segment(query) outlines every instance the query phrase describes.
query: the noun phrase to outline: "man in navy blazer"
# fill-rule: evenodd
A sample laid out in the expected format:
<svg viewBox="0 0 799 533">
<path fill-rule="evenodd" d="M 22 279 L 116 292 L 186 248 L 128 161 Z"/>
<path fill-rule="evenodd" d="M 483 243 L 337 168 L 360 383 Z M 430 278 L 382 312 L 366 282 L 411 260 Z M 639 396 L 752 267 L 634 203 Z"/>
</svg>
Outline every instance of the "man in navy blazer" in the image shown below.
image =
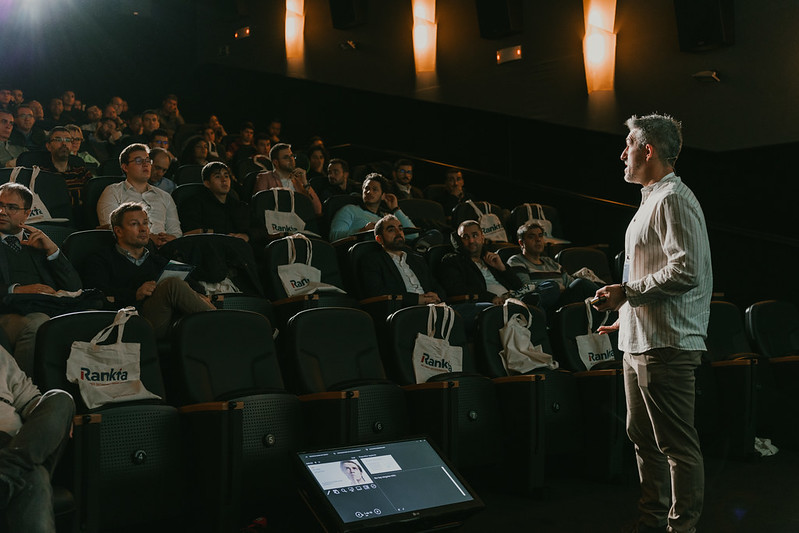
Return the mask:
<svg viewBox="0 0 799 533">
<path fill-rule="evenodd" d="M 365 296 L 369 297 L 390 294 L 403 294 L 403 306 L 433 304 L 441 302 L 443 293 L 434 280 L 424 260 L 418 255 L 405 251 L 405 239 L 401 223 L 395 215 L 387 215 L 378 221 L 374 228 L 375 240 L 382 246 L 383 251 L 370 254 L 363 258 L 359 274 Z"/>
<path fill-rule="evenodd" d="M 69 261 L 50 238 L 39 229 L 24 224 L 31 210 L 33 198 L 31 191 L 23 185 L 10 182 L 0 186 L 0 270 L 0 297 L 10 294 L 54 294 L 59 290 L 76 291 L 81 289 L 81 279 Z M 50 318 L 44 313 L 35 312 L 22 315 L 15 313 L 0 313 L 0 326 L 5 332 L 14 348 L 13 355 L 19 366 L 26 374 L 32 375 L 35 337 L 38 327 Z"/>
</svg>

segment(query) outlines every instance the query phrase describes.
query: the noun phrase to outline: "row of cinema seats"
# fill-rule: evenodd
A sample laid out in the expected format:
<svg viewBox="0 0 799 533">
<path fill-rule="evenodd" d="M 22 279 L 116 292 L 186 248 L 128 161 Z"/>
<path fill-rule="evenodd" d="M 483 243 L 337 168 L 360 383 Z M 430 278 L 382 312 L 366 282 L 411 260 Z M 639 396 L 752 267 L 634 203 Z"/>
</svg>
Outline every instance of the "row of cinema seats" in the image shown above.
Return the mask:
<svg viewBox="0 0 799 533">
<path fill-rule="evenodd" d="M 295 488 L 289 455 L 294 450 L 391 440 L 410 434 L 429 434 L 458 468 L 476 475 L 488 468 L 508 490 L 534 491 L 564 458 L 592 476 L 607 479 L 622 476 L 633 455 L 624 433 L 624 395 L 619 360 L 586 371 L 577 354 L 574 336 L 585 332 L 587 319 L 581 303 L 560 309 L 549 333 L 541 310 L 532 308 L 531 339 L 560 362 L 559 370 L 537 370 L 525 375 L 508 375 L 499 358 L 502 309 L 494 306 L 481 312 L 474 346 L 467 345 L 462 323 L 457 318 L 450 342 L 464 349 L 464 370 L 416 385 L 410 361 L 416 334 L 427 330 L 427 307 L 415 305 L 388 317 L 385 335 L 377 336 L 373 320 L 363 311 L 346 308 L 309 309 L 293 316 L 275 346 L 269 321 L 257 313 L 230 310 L 186 316 L 176 325 L 170 349 L 159 354 L 149 325 L 135 316 L 125 329 L 124 342 L 141 342 L 142 381 L 164 400 L 111 404 L 89 411 L 79 399 L 74 436 L 56 479 L 74 493 L 78 511 L 74 524 L 88 531 L 105 531 L 175 521 L 194 531 L 230 531 L 253 515 L 279 511 L 281 499 Z M 723 453 L 751 453 L 755 432 L 772 431 L 778 445 L 796 444 L 796 373 L 799 368 L 799 311 L 787 303 L 768 301 L 755 304 L 747 311 L 746 324 L 760 354 L 749 353 L 742 317 L 732 303 L 712 302 L 708 358 L 697 373 L 697 423 L 704 445 L 717 436 Z M 41 327 L 37 339 L 35 380 L 42 389 L 63 388 L 80 398 L 75 385 L 65 382 L 65 366 L 72 340 L 87 340 L 113 320 L 113 313 L 97 311 L 57 316 Z M 768 392 L 783 406 L 767 420 L 759 419 L 758 401 Z M 764 380 L 763 368 L 774 368 L 771 383 Z"/>
</svg>

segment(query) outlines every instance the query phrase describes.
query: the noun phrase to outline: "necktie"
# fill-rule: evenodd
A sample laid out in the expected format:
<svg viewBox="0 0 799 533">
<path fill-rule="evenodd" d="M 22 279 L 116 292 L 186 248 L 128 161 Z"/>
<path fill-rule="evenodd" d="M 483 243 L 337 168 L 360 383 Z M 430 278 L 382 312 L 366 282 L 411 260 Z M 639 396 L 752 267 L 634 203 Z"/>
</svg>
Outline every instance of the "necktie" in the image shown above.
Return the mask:
<svg viewBox="0 0 799 533">
<path fill-rule="evenodd" d="M 4 238 L 4 243 L 15 252 L 20 252 L 22 248 L 19 239 L 15 236 L 11 235 Z"/>
</svg>

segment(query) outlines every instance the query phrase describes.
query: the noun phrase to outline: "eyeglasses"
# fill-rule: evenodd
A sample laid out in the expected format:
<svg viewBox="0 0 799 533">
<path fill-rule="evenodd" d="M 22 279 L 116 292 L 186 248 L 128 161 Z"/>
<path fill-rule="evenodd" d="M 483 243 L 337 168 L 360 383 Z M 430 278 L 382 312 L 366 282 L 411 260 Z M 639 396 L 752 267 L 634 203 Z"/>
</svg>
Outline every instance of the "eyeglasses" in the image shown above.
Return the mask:
<svg viewBox="0 0 799 533">
<path fill-rule="evenodd" d="M 157 165 L 153 164 L 153 169 L 159 171 L 164 172 L 168 171 L 168 167 L 164 167 Z"/>
<path fill-rule="evenodd" d="M 148 158 L 137 157 L 133 159 L 128 161 L 128 164 L 145 165 L 143 164 L 151 165 L 153 161 L 149 158 Z"/>
<path fill-rule="evenodd" d="M 399 174 L 412 174 L 413 172 L 413 170 L 402 169 L 398 169 L 397 172 Z"/>
<path fill-rule="evenodd" d="M 170 141 L 166 140 L 155 140 L 151 142 L 157 145 L 164 146 L 168 145 Z"/>
<path fill-rule="evenodd" d="M 50 142 L 52 142 L 71 143 L 74 139 L 70 137 L 54 137 L 50 139 Z"/>
<path fill-rule="evenodd" d="M 34 118 L 34 115 L 29 113 L 18 113 L 17 116 L 18 119 L 27 118 Z"/>
<path fill-rule="evenodd" d="M 0 203 L 0 210 L 1 210 L 9 214 L 15 214 L 26 209 L 15 204 L 10 204 Z"/>
</svg>

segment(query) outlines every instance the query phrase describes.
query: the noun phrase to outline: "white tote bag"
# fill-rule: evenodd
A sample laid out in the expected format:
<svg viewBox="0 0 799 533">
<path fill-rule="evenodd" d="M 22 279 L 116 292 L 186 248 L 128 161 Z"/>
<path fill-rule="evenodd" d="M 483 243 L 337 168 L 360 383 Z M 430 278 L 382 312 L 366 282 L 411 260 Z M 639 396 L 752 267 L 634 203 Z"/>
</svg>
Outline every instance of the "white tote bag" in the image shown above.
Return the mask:
<svg viewBox="0 0 799 533">
<path fill-rule="evenodd" d="M 552 222 L 547 219 L 541 204 L 532 204 L 526 203 L 525 205 L 527 212 L 527 223 L 536 223 L 542 227 L 545 241 L 554 244 L 565 244 L 571 242 L 553 236 L 552 231 Z"/>
<path fill-rule="evenodd" d="M 608 335 L 602 335 L 593 332 L 593 321 L 590 300 L 590 298 L 585 300 L 585 304 L 587 313 L 587 322 L 588 326 L 586 335 L 580 335 L 575 338 L 578 347 L 580 358 L 588 371 L 598 363 L 615 359 L 610 339 Z M 605 325 L 609 316 L 609 312 L 605 312 L 605 316 L 600 326 Z"/>
<path fill-rule="evenodd" d="M 295 192 L 288 189 L 274 188 L 271 189 L 274 196 L 275 206 L 275 210 L 265 210 L 264 213 L 266 229 L 268 234 L 293 234 L 305 230 L 305 222 L 295 212 Z M 289 212 L 278 210 L 278 205 L 279 191 L 284 190 L 289 193 L 291 209 Z"/>
<path fill-rule="evenodd" d="M 507 242 L 508 240 L 506 232 L 499 217 L 495 214 L 491 212 L 491 205 L 487 202 L 481 202 L 485 211 L 483 211 L 471 200 L 467 200 L 465 203 L 469 204 L 474 210 L 485 238 L 497 242 Z"/>
<path fill-rule="evenodd" d="M 558 369 L 558 364 L 551 355 L 545 353 L 540 345 L 533 345 L 531 340 L 529 326 L 532 320 L 532 316 L 525 304 L 520 300 L 509 298 L 503 303 L 503 316 L 504 326 L 500 329 L 499 333 L 503 348 L 499 353 L 506 371 L 510 373 L 518 373 L 523 374 L 538 368 Z M 515 304 L 523 308 L 526 312 L 526 317 L 521 313 L 515 313 L 509 319 L 508 314 L 509 304 Z"/>
<path fill-rule="evenodd" d="M 40 197 L 35 191 L 35 183 L 41 169 L 37 166 L 33 166 L 30 182 L 28 187 L 32 194 L 31 211 L 25 223 L 32 224 L 43 222 L 69 222 L 68 218 L 53 218 L 45 204 Z M 19 174 L 24 167 L 17 166 L 12 171 L 9 180 L 11 182 L 16 182 Z"/>
<path fill-rule="evenodd" d="M 413 354 L 413 363 L 416 383 L 424 383 L 435 375 L 462 371 L 462 348 L 449 345 L 449 339 L 455 320 L 455 311 L 445 304 L 428 304 L 429 309 L 427 335 L 418 332 L 415 342 Z M 443 313 L 441 332 L 441 337 L 435 337 L 436 328 L 437 309 L 441 309 Z"/>
<path fill-rule="evenodd" d="M 287 242 L 287 263 L 277 266 L 278 275 L 288 297 L 310 294 L 320 291 L 326 291 L 343 293 L 346 292 L 332 285 L 321 282 L 321 271 L 315 267 L 311 265 L 313 248 L 311 242 L 305 235 L 298 233 L 285 238 Z M 297 261 L 295 244 L 298 240 L 304 242 L 307 250 L 305 263 Z"/>
<path fill-rule="evenodd" d="M 92 409 L 108 403 L 161 398 L 146 389 L 140 379 L 140 343 L 122 343 L 125 324 L 130 317 L 137 314 L 135 307 L 128 307 L 118 311 L 112 324 L 102 330 L 89 341 L 73 341 L 66 367 L 66 378 L 73 383 L 77 383 L 82 397 L 87 407 Z M 108 339 L 115 328 L 118 328 L 116 342 L 103 345 L 98 344 Z"/>
</svg>

